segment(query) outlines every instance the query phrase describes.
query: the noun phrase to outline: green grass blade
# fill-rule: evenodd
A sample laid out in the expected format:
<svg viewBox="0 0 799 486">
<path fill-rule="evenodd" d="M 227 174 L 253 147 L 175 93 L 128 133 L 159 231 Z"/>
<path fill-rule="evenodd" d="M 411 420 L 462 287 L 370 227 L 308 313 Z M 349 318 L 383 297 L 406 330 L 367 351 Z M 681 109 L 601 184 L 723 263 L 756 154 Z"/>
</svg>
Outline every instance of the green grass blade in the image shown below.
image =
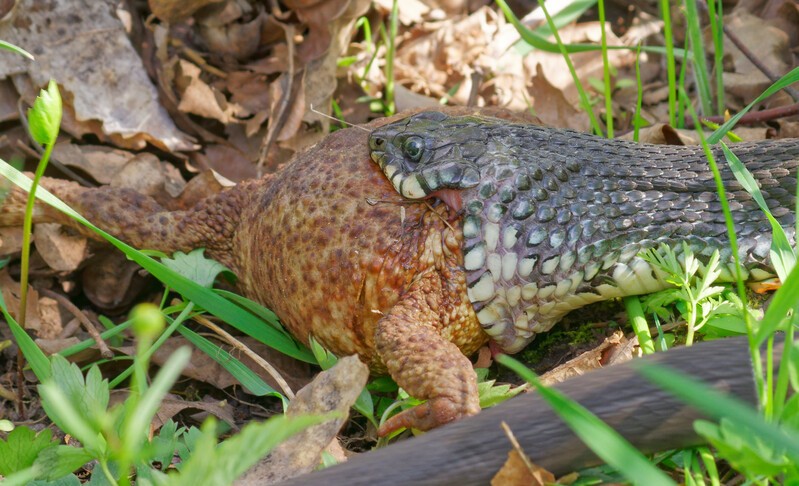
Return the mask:
<svg viewBox="0 0 799 486">
<path fill-rule="evenodd" d="M 18 54 L 31 60 L 35 60 L 34 59 L 33 55 L 21 48 L 13 44 L 0 40 L 0 49 L 7 50 Z"/>
<path fill-rule="evenodd" d="M 707 3 L 710 27 L 714 50 L 714 68 L 716 84 L 716 110 L 717 114 L 722 114 L 725 110 L 725 92 L 723 78 L 723 59 L 724 53 L 723 30 L 722 2 L 719 0 L 708 0 Z"/>
<path fill-rule="evenodd" d="M 724 137 L 726 133 L 732 129 L 742 116 L 744 116 L 756 104 L 780 90 L 794 83 L 799 82 L 799 67 L 796 67 L 773 84 L 768 88 L 759 96 L 742 110 L 723 124 L 707 138 L 708 144 L 713 144 L 717 143 Z"/>
<path fill-rule="evenodd" d="M 688 39 L 694 56 L 693 59 L 694 73 L 696 80 L 698 93 L 703 115 L 708 116 L 712 115 L 712 97 L 710 88 L 709 73 L 705 56 L 705 51 L 701 28 L 699 24 L 700 18 L 697 7 L 696 0 L 684 0 Z"/>
<path fill-rule="evenodd" d="M 752 175 L 739 159 L 723 141 L 720 144 L 729 165 L 736 179 L 753 198 L 770 222 L 772 229 L 772 243 L 770 253 L 771 262 L 781 280 L 784 281 L 796 263 L 796 255 L 783 228 L 770 212 L 760 189 Z"/>
<path fill-rule="evenodd" d="M 396 50 L 396 40 L 398 33 L 399 11 L 399 0 L 393 0 L 391 13 L 389 17 L 389 28 L 387 42 L 385 72 L 386 81 L 385 88 L 385 98 L 386 108 L 385 112 L 386 116 L 390 116 L 396 113 L 395 94 L 394 61 Z"/>
<path fill-rule="evenodd" d="M 775 332 L 785 320 L 786 316 L 790 313 L 796 314 L 799 310 L 799 303 L 796 296 L 799 295 L 799 266 L 794 266 L 794 268 L 783 282 L 779 290 L 774 294 L 765 314 L 755 335 L 754 345 L 760 345 Z"/>
<path fill-rule="evenodd" d="M 673 40 L 673 34 L 671 26 L 670 13 L 670 4 L 669 0 L 660 0 L 661 15 L 664 23 L 664 35 L 666 54 L 667 80 L 668 84 L 668 104 L 669 122 L 672 127 L 677 127 L 677 88 L 676 75 L 675 52 Z"/>
<path fill-rule="evenodd" d="M 539 5 L 546 18 L 547 22 L 551 29 L 560 53 L 566 63 L 573 80 L 574 85 L 578 92 L 581 107 L 588 116 L 594 133 L 599 136 L 603 135 L 602 129 L 592 109 L 589 98 L 580 80 L 577 75 L 576 70 L 572 62 L 568 51 L 563 43 L 551 17 L 549 14 L 544 1 L 540 1 Z"/>
<path fill-rule="evenodd" d="M 135 408 L 124 425 L 126 429 L 121 436 L 128 446 L 128 450 L 136 450 L 138 443 L 146 437 L 152 419 L 158 410 L 163 399 L 180 376 L 191 357 L 191 350 L 185 345 L 175 351 L 161 368 L 149 387 L 141 396 Z"/>
<path fill-rule="evenodd" d="M 198 285 L 133 248 L 95 226 L 43 188 L 39 188 L 36 195 L 39 199 L 61 211 L 95 232 L 116 247 L 166 285 L 194 302 L 201 302 L 204 309 L 245 333 L 252 336 L 259 335 L 269 336 L 268 340 L 261 340 L 267 345 L 287 355 L 306 362 L 315 363 L 312 354 L 306 349 L 243 309 L 221 297 L 211 290 Z M 0 160 L 0 174 L 27 191 L 32 181 L 4 161 Z"/>
<path fill-rule="evenodd" d="M 178 332 L 199 349 L 204 352 L 218 363 L 234 376 L 251 394 L 258 396 L 264 396 L 268 395 L 278 397 L 285 401 L 285 397 L 276 390 L 270 386 L 253 371 L 246 366 L 239 360 L 234 357 L 228 352 L 212 342 L 188 328 L 184 327 L 179 327 Z"/>
<path fill-rule="evenodd" d="M 506 355 L 500 355 L 496 361 L 509 368 L 531 384 L 584 443 L 589 446 L 598 457 L 616 469 L 631 481 L 637 484 L 656 486 L 675 485 L 673 481 L 655 466 L 642 454 L 610 427 L 595 416 L 589 411 L 557 390 L 543 386 L 535 375 L 522 364 Z"/>
<path fill-rule="evenodd" d="M 274 312 L 258 303 L 251 300 L 238 294 L 221 289 L 213 289 L 217 294 L 222 296 L 250 312 L 277 330 L 289 337 L 291 336 L 282 326 L 277 316 Z"/>
<path fill-rule="evenodd" d="M 636 106 L 634 114 L 633 123 L 634 128 L 633 139 L 635 142 L 639 142 L 639 136 L 640 128 L 644 126 L 645 121 L 641 115 L 642 110 L 643 90 L 640 67 L 640 58 L 641 48 L 640 43 L 636 52 L 635 69 L 635 75 L 637 92 L 636 97 Z"/>
<path fill-rule="evenodd" d="M 97 345 L 93 338 L 88 338 L 88 339 L 64 349 L 56 353 L 64 357 L 68 357 L 82 351 L 83 351 Z M 101 338 L 107 341 L 112 338 L 117 336 L 129 328 L 131 327 L 132 321 L 128 320 L 104 332 L 100 333 Z"/>
<path fill-rule="evenodd" d="M 623 299 L 624 305 L 634 332 L 639 341 L 639 345 L 643 354 L 653 354 L 655 351 L 655 346 L 650 333 L 648 324 L 638 296 L 628 296 Z"/>
<path fill-rule="evenodd" d="M 561 51 L 557 43 L 550 42 L 545 36 L 528 28 L 514 15 L 512 11 L 504 0 L 495 0 L 496 4 L 500 7 L 507 19 L 517 30 L 524 41 L 534 48 L 545 52 L 556 53 L 560 53 Z M 601 46 L 590 44 L 564 44 L 566 52 L 571 54 L 575 53 L 601 50 Z M 657 46 L 643 46 L 642 50 L 646 52 L 661 54 L 665 54 L 667 49 Z M 691 59 L 693 56 L 688 52 L 683 49 L 674 49 L 673 52 L 675 56 L 682 58 Z M 608 46 L 608 50 L 632 50 L 636 48 L 625 46 Z"/>
<path fill-rule="evenodd" d="M 744 424 L 763 438 L 781 447 L 793 456 L 799 457 L 799 436 L 789 433 L 774 424 L 766 422 L 755 409 L 739 401 L 710 388 L 700 381 L 684 375 L 665 366 L 657 366 L 645 363 L 639 363 L 637 370 L 641 375 L 705 414 L 716 419 L 726 418 L 735 423 Z"/>
<path fill-rule="evenodd" d="M 613 118 L 611 81 L 610 72 L 611 68 L 608 57 L 608 51 L 605 15 L 605 9 L 604 0 L 597 0 L 599 21 L 601 28 L 601 52 L 603 64 L 603 77 L 606 118 L 605 120 L 606 126 L 606 134 L 607 138 L 614 138 L 614 133 Z"/>
<path fill-rule="evenodd" d="M 557 30 L 574 22 L 588 10 L 596 4 L 598 0 L 574 0 L 557 12 L 553 14 L 553 22 Z M 519 39 L 514 46 L 518 53 L 523 56 L 537 49 L 522 39 Z M 532 30 L 540 37 L 545 39 L 552 35 L 552 30 L 548 24 L 544 23 Z"/>
<path fill-rule="evenodd" d="M 51 366 L 48 358 L 36 344 L 34 341 L 9 313 L 1 291 L 0 293 L 0 310 L 4 316 L 14 336 L 16 342 L 39 381 L 42 382 L 51 377 Z"/>
</svg>

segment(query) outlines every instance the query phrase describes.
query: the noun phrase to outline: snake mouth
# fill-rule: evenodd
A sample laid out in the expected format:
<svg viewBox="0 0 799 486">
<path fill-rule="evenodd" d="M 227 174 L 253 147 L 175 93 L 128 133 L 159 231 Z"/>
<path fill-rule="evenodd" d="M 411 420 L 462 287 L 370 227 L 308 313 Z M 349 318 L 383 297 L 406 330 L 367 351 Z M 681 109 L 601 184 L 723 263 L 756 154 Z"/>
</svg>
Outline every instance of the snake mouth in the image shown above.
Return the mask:
<svg viewBox="0 0 799 486">
<path fill-rule="evenodd" d="M 452 211 L 459 212 L 463 209 L 463 200 L 460 190 L 450 189 L 441 189 L 443 190 L 436 191 L 430 194 L 431 197 L 436 197 L 449 207 Z"/>
</svg>

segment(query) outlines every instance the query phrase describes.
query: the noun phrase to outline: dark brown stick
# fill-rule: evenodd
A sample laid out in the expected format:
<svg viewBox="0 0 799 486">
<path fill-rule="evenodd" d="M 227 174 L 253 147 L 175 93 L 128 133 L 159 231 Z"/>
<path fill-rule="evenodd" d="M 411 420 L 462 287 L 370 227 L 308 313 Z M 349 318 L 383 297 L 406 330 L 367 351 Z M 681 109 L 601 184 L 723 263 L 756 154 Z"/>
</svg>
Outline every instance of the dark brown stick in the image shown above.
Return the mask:
<svg viewBox="0 0 799 486">
<path fill-rule="evenodd" d="M 78 320 L 95 342 L 100 352 L 101 356 L 105 359 L 109 359 L 113 358 L 114 354 L 109 348 L 92 322 L 83 312 L 68 299 L 64 296 L 58 293 L 48 289 L 39 289 L 39 294 L 55 300 Z"/>
<path fill-rule="evenodd" d="M 332 484 L 365 485 L 381 484 L 410 485 L 462 484 L 469 485 L 487 484 L 504 462 L 511 447 L 500 426 L 502 420 L 508 423 L 525 451 L 535 463 L 546 468 L 558 476 L 598 462 L 597 458 L 563 423 L 537 394 L 526 394 L 474 416 L 418 437 L 355 457 L 345 464 L 290 480 L 283 485 L 328 486 Z M 609 424 L 641 451 L 650 452 L 691 446 L 702 442 L 693 430 L 692 424 L 700 414 L 637 374 L 634 362 L 602 369 L 567 381 L 555 387 L 578 401 Z M 699 343 L 691 348 L 682 348 L 644 358 L 647 362 L 663 364 L 705 381 L 710 386 L 751 404 L 756 402 L 755 384 L 745 337 Z M 782 344 L 774 355 L 777 369 Z"/>
<path fill-rule="evenodd" d="M 762 62 L 760 58 L 749 50 L 749 49 L 727 25 L 723 23 L 723 32 L 730 40 L 744 55 L 756 67 L 767 77 L 772 84 L 776 82 L 780 77 Z M 799 102 L 799 93 L 793 88 L 787 85 L 783 90 L 792 97 L 795 102 Z"/>
<path fill-rule="evenodd" d="M 794 115 L 799 114 L 799 103 L 753 112 L 746 113 L 738 122 L 738 125 L 751 124 L 760 123 Z M 710 117 L 703 117 L 700 119 L 709 121 L 713 123 L 721 124 L 727 121 L 723 116 L 712 116 Z M 685 123 L 685 128 L 694 128 L 693 119 L 687 116 Z"/>
</svg>

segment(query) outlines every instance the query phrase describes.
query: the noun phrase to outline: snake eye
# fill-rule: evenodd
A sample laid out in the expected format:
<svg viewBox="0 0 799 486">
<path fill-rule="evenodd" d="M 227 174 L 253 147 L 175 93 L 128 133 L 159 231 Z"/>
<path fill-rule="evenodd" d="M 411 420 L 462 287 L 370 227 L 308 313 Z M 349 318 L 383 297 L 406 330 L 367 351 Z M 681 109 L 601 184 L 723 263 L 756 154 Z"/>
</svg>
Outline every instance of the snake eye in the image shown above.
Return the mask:
<svg viewBox="0 0 799 486">
<path fill-rule="evenodd" d="M 421 137 L 413 136 L 405 140 L 402 145 L 402 149 L 406 157 L 414 161 L 418 161 L 421 157 L 423 152 L 424 147 L 424 143 Z"/>
</svg>

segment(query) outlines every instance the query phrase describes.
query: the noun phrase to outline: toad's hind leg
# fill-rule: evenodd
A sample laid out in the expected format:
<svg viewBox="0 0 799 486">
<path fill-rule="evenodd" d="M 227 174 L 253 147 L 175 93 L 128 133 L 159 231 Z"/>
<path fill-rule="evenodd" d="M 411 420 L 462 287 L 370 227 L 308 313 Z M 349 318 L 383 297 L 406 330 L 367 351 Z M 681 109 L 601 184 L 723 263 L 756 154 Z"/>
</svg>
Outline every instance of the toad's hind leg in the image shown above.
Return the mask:
<svg viewBox="0 0 799 486">
<path fill-rule="evenodd" d="M 378 352 L 394 380 L 413 397 L 427 400 L 427 402 L 393 416 L 380 427 L 378 434 L 383 436 L 403 427 L 427 430 L 462 417 L 476 414 L 480 411 L 476 376 L 471 363 L 460 351 L 456 345 L 443 338 L 437 329 L 440 318 L 440 307 L 442 288 L 439 275 L 431 271 L 421 276 L 403 297 L 377 325 L 375 340 Z"/>
<path fill-rule="evenodd" d="M 106 186 L 95 188 L 82 187 L 73 182 L 47 178 L 42 178 L 41 185 L 98 227 L 135 247 L 158 250 L 166 252 L 185 251 L 203 247 L 207 250 L 207 255 L 230 267 L 234 261 L 232 249 L 234 235 L 240 220 L 241 209 L 247 203 L 244 199 L 246 191 L 224 191 L 201 200 L 192 209 L 171 211 L 160 206 L 154 199 L 129 189 Z M 14 186 L 0 201 L 0 226 L 13 226 L 22 225 L 28 194 Z M 42 203 L 36 203 L 33 222 L 54 222 L 70 226 L 86 236 L 98 238 L 93 232 L 57 210 Z"/>
</svg>

